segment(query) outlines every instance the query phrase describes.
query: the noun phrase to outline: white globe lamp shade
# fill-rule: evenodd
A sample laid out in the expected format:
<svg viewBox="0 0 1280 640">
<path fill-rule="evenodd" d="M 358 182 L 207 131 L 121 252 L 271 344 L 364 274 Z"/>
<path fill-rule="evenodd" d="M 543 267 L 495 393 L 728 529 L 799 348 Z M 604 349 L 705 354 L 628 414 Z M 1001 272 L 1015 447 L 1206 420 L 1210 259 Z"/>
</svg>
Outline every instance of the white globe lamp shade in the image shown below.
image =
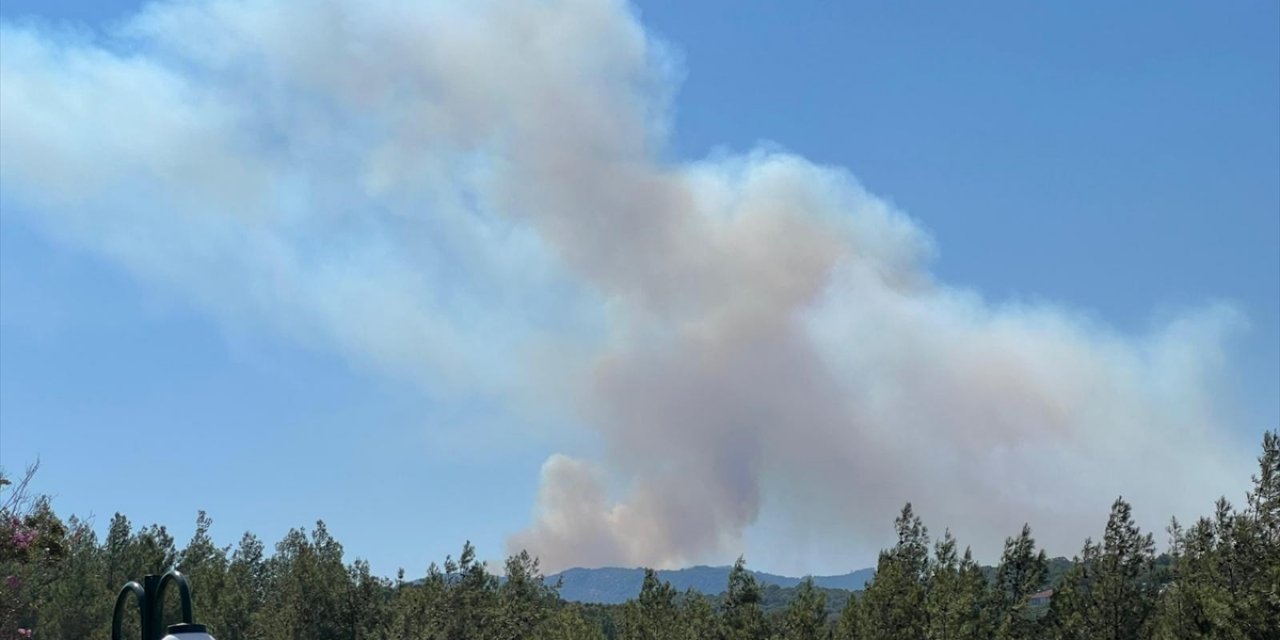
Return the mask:
<svg viewBox="0 0 1280 640">
<path fill-rule="evenodd" d="M 208 632 L 206 626 L 199 624 L 177 624 L 168 626 L 168 634 L 161 640 L 216 640 Z"/>
</svg>

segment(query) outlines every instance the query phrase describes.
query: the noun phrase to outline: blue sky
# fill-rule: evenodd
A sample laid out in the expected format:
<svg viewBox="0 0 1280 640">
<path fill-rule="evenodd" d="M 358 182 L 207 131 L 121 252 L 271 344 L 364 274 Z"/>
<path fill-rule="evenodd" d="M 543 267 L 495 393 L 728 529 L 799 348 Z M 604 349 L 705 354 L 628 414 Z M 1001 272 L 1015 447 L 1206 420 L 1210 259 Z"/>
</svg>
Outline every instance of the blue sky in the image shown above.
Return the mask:
<svg viewBox="0 0 1280 640">
<path fill-rule="evenodd" d="M 1123 340 L 1150 333 L 1192 309 L 1223 302 L 1245 319 L 1224 337 L 1225 369 L 1216 390 L 1229 428 L 1216 437 L 1250 443 L 1280 423 L 1280 18 L 1275 2 L 1205 3 L 948 4 L 640 2 L 639 22 L 674 50 L 679 75 L 663 159 L 674 164 L 747 151 L 761 144 L 846 170 L 929 232 L 937 251 L 929 271 L 940 281 L 978 293 L 992 303 L 1061 306 Z M 40 223 L 26 202 L 5 192 L 0 220 L 0 463 L 10 472 L 40 457 L 39 490 L 53 494 L 61 513 L 94 514 L 100 527 L 118 510 L 140 523 L 163 522 L 185 540 L 200 508 L 212 513 L 217 538 L 231 544 L 246 529 L 274 542 L 289 528 L 323 519 L 350 553 L 367 558 L 379 573 L 419 572 L 469 539 L 496 559 L 507 536 L 528 526 L 544 461 L 557 452 L 596 457 L 611 446 L 585 430 L 565 429 L 524 416 L 501 392 L 448 394 L 417 378 L 350 356 L 322 339 L 300 338 L 250 314 L 218 312 L 176 287 L 143 278 L 113 258 Z M 871 564 L 890 533 L 838 558 L 820 557 L 832 544 L 815 534 L 811 554 L 767 551 L 795 534 L 794 515 L 771 517 L 766 499 L 763 518 L 746 530 L 748 559 L 764 570 L 837 572 Z M 5 23 L 54 22 L 89 31 L 106 28 L 134 11 L 136 3 L 4 2 Z"/>
</svg>

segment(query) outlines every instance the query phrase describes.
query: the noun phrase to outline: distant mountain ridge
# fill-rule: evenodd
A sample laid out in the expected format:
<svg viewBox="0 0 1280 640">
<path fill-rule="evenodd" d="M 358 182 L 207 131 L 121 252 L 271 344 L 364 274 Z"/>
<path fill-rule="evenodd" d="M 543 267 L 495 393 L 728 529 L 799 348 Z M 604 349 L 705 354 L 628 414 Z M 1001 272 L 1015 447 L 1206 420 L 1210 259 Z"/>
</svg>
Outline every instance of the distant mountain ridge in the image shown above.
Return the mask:
<svg viewBox="0 0 1280 640">
<path fill-rule="evenodd" d="M 644 568 L 631 568 L 606 567 L 593 569 L 573 568 L 547 577 L 547 582 L 554 584 L 558 578 L 561 582 L 560 596 L 565 600 L 588 603 L 617 604 L 636 597 L 639 593 L 643 582 Z M 707 595 L 716 595 L 725 591 L 731 566 L 705 566 L 701 565 L 682 569 L 658 571 L 659 580 L 671 583 L 679 592 L 690 588 Z M 813 576 L 815 584 L 820 587 L 851 590 L 861 590 L 874 575 L 875 569 L 867 568 L 840 575 Z M 776 585 L 780 587 L 794 587 L 804 579 L 752 571 L 757 581 L 763 585 Z"/>
</svg>

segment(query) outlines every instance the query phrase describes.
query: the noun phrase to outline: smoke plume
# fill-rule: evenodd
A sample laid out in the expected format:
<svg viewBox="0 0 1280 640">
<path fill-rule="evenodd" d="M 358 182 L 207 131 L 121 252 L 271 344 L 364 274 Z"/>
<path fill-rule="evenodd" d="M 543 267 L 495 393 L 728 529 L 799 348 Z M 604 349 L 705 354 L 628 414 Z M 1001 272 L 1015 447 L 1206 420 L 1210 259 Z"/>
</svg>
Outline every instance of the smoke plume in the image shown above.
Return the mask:
<svg viewBox="0 0 1280 640">
<path fill-rule="evenodd" d="M 1069 553 L 1096 528 L 1111 499 L 1125 493 L 1156 529 L 1169 515 L 1194 513 L 1247 481 L 1247 458 L 1226 434 L 1220 397 L 1224 334 L 1242 321 L 1228 305 L 1187 312 L 1142 336 L 1121 335 L 1084 315 L 1046 303 L 998 303 L 939 281 L 928 271 L 934 242 L 920 224 L 868 192 L 848 172 L 770 150 L 683 164 L 665 159 L 674 71 L 670 51 L 646 33 L 628 6 L 609 0 L 554 0 L 547 2 L 319 2 L 199 0 L 153 4 L 109 35 L 4 24 L 0 44 L 2 196 L 49 234 L 110 258 L 148 281 L 178 292 L 227 322 L 262 322 L 299 341 L 335 349 L 363 366 L 417 380 L 432 394 L 485 393 L 517 406 L 554 388 L 563 423 L 588 425 L 605 445 L 599 460 L 554 455 L 544 464 L 533 522 L 509 541 L 540 556 L 548 569 L 605 564 L 668 566 L 734 555 L 764 512 L 863 552 L 881 545 L 893 512 L 909 499 L 931 524 L 946 525 L 988 557 L 1027 520 L 1052 552 Z"/>
</svg>

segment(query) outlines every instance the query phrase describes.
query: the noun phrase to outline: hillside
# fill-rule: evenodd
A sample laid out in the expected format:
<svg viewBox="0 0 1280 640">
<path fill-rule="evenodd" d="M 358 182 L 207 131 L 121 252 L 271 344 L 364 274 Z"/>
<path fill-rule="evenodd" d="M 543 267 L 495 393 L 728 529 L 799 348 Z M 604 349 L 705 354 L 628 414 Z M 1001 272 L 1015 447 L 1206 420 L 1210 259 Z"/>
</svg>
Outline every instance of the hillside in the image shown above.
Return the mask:
<svg viewBox="0 0 1280 640">
<path fill-rule="evenodd" d="M 560 596 L 566 600 L 587 603 L 614 604 L 636 597 L 640 590 L 644 574 L 644 569 L 607 567 L 594 569 L 574 568 L 547 577 L 549 584 L 561 580 Z M 658 571 L 659 579 L 670 583 L 679 591 L 691 589 L 707 595 L 715 595 L 724 592 L 731 566 L 696 566 L 682 569 Z M 814 576 L 816 586 L 832 589 L 860 590 L 874 574 L 874 569 L 867 568 L 840 575 Z M 786 588 L 798 585 L 804 579 L 761 572 L 752 572 L 761 584 Z"/>
</svg>

